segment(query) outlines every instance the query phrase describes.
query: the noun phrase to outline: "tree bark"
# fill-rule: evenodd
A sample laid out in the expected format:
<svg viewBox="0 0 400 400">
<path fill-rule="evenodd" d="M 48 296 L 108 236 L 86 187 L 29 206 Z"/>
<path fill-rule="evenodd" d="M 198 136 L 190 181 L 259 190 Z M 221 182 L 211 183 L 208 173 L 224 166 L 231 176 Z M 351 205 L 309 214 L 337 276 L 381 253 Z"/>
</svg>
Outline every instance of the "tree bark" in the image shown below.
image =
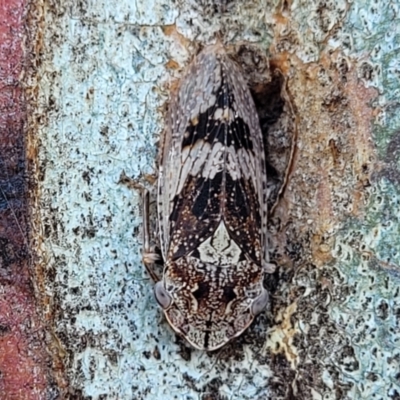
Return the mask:
<svg viewBox="0 0 400 400">
<path fill-rule="evenodd" d="M 32 198 L 33 250 L 37 256 L 34 269 L 37 291 L 52 334 L 49 342 L 60 387 L 65 376 L 69 383 L 62 396 L 74 398 L 169 399 L 400 399 L 398 328 L 400 323 L 398 182 L 399 82 L 399 3 L 379 1 L 232 1 L 226 2 L 154 0 L 150 2 L 104 1 L 34 3 L 30 14 L 42 16 L 40 24 L 33 17 L 30 29 L 36 32 L 36 41 L 29 45 L 34 66 L 25 77 L 31 103 L 28 121 L 30 173 L 35 183 Z M 256 73 L 261 58 L 269 58 L 270 70 L 262 79 L 280 71 L 282 92 L 269 89 L 260 93 L 273 98 L 282 95 L 283 110 L 267 128 L 267 143 L 277 144 L 266 151 L 271 162 L 280 158 L 277 152 L 280 137 L 295 145 L 293 161 L 284 158 L 291 172 L 270 220 L 270 259 L 278 266 L 277 273 L 265 281 L 272 294 L 272 304 L 241 337 L 214 354 L 191 350 L 171 331 L 154 299 L 151 282 L 141 262 L 140 196 L 118 182 L 122 171 L 132 178 L 156 172 L 157 141 L 165 123 L 165 105 L 174 82 L 199 48 L 219 38 L 245 70 L 255 97 L 260 94 Z M 265 113 L 266 102 L 258 100 L 259 115 Z M 282 182 L 283 171 L 277 168 L 278 182 Z"/>
</svg>

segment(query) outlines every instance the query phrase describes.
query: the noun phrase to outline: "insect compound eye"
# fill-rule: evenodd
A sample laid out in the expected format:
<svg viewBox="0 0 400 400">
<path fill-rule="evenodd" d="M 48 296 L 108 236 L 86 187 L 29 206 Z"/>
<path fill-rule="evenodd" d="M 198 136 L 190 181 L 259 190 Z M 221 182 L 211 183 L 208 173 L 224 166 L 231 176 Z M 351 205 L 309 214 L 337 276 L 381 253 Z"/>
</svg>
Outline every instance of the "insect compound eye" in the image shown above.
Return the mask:
<svg viewBox="0 0 400 400">
<path fill-rule="evenodd" d="M 251 306 L 251 312 L 254 317 L 264 310 L 269 301 L 269 296 L 267 290 L 266 291 L 264 287 L 263 290 L 261 294 L 254 300 Z"/>
<path fill-rule="evenodd" d="M 167 291 L 161 281 L 160 281 L 155 284 L 154 291 L 156 299 L 160 306 L 164 309 L 168 309 L 170 306 L 172 302 L 172 298 Z"/>
</svg>

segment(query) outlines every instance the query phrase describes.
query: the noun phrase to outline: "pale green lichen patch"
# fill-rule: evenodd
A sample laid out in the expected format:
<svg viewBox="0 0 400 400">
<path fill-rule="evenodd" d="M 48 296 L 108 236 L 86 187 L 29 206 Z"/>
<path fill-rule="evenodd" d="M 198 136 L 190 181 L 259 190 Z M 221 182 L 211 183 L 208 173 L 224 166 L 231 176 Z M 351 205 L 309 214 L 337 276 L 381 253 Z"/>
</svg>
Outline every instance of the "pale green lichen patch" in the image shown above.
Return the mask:
<svg viewBox="0 0 400 400">
<path fill-rule="evenodd" d="M 387 159 L 390 143 L 400 126 L 399 100 L 400 90 L 399 82 L 400 72 L 399 54 L 400 48 L 400 28 L 399 19 L 400 11 L 398 1 L 374 0 L 353 3 L 349 11 L 348 20 L 345 30 L 346 34 L 351 34 L 353 47 L 352 54 L 359 56 L 358 69 L 359 78 L 368 87 L 374 87 L 379 90 L 379 95 L 372 105 L 376 110 L 374 132 L 375 143 L 380 157 Z"/>
<path fill-rule="evenodd" d="M 365 212 L 365 218 L 351 221 L 346 226 L 337 238 L 333 254 L 335 258 L 335 266 L 342 276 L 335 289 L 335 299 L 328 313 L 346 337 L 351 338 L 350 353 L 342 361 L 342 381 L 352 383 L 352 388 L 348 394 L 355 398 L 367 398 L 371 399 L 394 398 L 400 393 L 398 374 L 400 359 L 400 265 L 399 217 L 400 191 L 385 179 L 381 179 L 372 189 Z"/>
<path fill-rule="evenodd" d="M 382 267 L 386 269 L 391 269 L 394 273 L 398 272 L 400 275 L 400 216 L 399 212 L 400 204 L 400 193 L 399 188 L 383 177 L 374 187 L 371 194 L 362 227 L 361 229 L 365 232 L 364 251 L 373 253 L 377 259 L 383 263 Z"/>
<path fill-rule="evenodd" d="M 194 42 L 203 43 L 214 41 L 216 37 L 222 37 L 224 42 L 247 43 L 257 43 L 257 45 L 267 51 L 272 39 L 272 31 L 275 23 L 273 14 L 279 6 L 281 2 L 279 0 L 255 1 L 248 1 L 244 0 L 234 1 L 220 0 L 216 1 L 212 0 L 188 0 L 179 5 L 180 13 L 176 20 L 176 24 L 177 30 L 187 38 Z"/>
</svg>

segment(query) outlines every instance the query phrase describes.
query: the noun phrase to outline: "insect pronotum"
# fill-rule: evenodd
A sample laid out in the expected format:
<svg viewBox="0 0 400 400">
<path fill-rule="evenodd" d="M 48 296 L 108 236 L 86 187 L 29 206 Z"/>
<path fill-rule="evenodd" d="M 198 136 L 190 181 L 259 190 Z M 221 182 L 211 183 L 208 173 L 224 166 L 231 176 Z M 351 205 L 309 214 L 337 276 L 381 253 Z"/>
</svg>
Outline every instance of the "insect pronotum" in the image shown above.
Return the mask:
<svg viewBox="0 0 400 400">
<path fill-rule="evenodd" d="M 262 283 L 265 271 L 271 272 L 272 266 L 267 263 L 266 231 L 267 219 L 267 182 L 263 139 L 255 106 L 246 83 L 238 65 L 229 58 L 221 44 L 206 47 L 193 61 L 180 81 L 179 87 L 170 102 L 168 122 L 161 147 L 158 187 L 158 207 L 161 251 L 164 261 L 163 277 L 155 286 L 155 296 L 172 328 L 198 350 L 216 350 L 243 332 L 268 303 L 268 294 Z M 153 261 L 151 254 L 144 254 L 147 265 Z"/>
</svg>

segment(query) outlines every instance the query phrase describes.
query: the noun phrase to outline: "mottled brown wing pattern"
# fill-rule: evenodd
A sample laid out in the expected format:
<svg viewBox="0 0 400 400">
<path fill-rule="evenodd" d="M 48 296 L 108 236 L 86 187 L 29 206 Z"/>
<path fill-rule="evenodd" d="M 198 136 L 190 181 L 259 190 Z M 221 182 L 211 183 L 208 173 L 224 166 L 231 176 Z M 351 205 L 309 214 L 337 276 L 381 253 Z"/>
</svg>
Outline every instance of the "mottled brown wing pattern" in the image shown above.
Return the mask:
<svg viewBox="0 0 400 400">
<path fill-rule="evenodd" d="M 269 298 L 262 285 L 263 275 L 262 267 L 266 256 L 265 238 L 267 215 L 265 159 L 262 136 L 254 103 L 239 68 L 227 55 L 220 44 L 205 49 L 193 61 L 181 81 L 178 89 L 170 104 L 168 129 L 165 134 L 161 153 L 158 202 L 160 226 L 160 237 L 165 266 L 163 279 L 156 288 L 156 294 L 172 327 L 197 348 L 210 350 L 218 348 L 234 337 L 239 335 L 251 322 L 254 316 Z"/>
<path fill-rule="evenodd" d="M 182 235 L 172 233 L 180 231 L 194 234 L 188 249 L 193 249 L 202 241 L 207 230 L 215 228 L 219 215 L 224 214 L 232 234 L 237 235 L 244 250 L 250 254 L 254 253 L 254 234 L 259 236 L 258 247 L 264 247 L 267 217 L 266 192 L 265 154 L 263 148 L 262 136 L 255 107 L 246 84 L 238 67 L 226 54 L 221 45 L 214 45 L 202 51 L 191 65 L 181 82 L 177 95 L 171 102 L 168 141 L 164 147 L 162 157 L 162 165 L 159 182 L 159 205 L 162 235 L 161 241 L 164 257 L 178 257 L 183 251 Z M 244 225 L 248 225 L 250 230 L 247 236 L 245 231 L 237 232 Z M 259 262 L 265 255 L 258 255 L 253 258 Z M 180 247 L 176 254 L 171 254 L 176 246 Z M 258 215 L 259 219 L 251 220 Z"/>
</svg>

